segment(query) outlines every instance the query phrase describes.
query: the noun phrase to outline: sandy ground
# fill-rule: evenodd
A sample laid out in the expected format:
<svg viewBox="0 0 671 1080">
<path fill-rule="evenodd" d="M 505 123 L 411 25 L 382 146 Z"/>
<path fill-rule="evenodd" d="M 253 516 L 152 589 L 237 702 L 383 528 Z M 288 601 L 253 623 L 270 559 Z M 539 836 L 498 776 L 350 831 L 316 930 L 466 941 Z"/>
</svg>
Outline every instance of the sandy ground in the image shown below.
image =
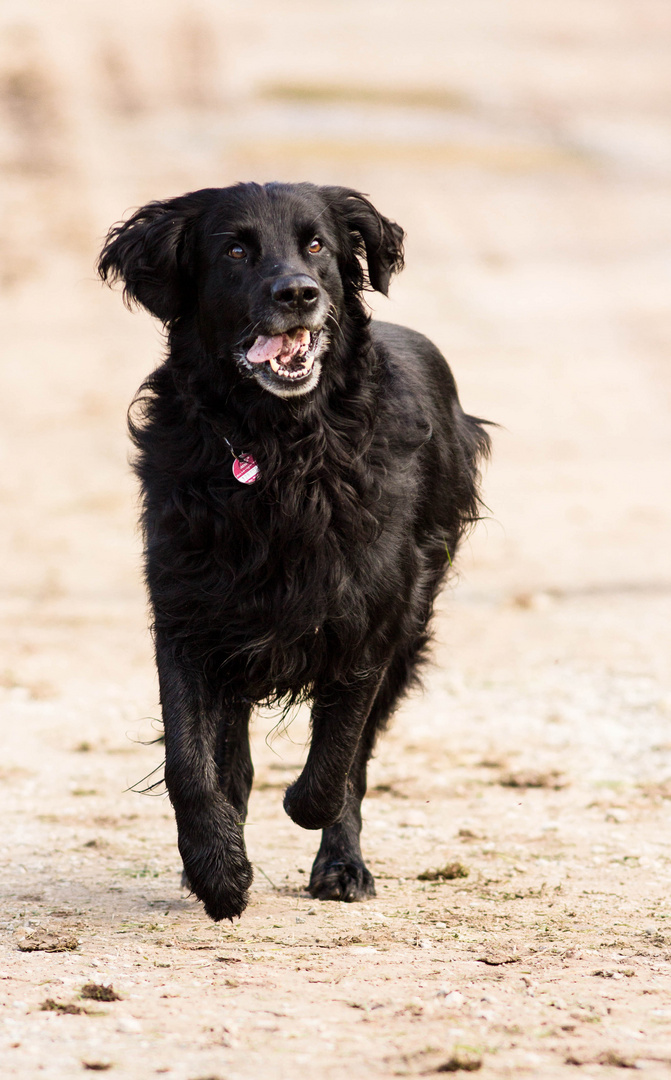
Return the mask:
<svg viewBox="0 0 671 1080">
<path fill-rule="evenodd" d="M 663 1078 L 671 1073 L 671 883 L 670 462 L 671 14 L 666 0 L 441 4 L 388 2 L 181 3 L 26 3 L 3 6 L 0 54 L 3 382 L 0 394 L 2 675 L 0 1037 L 3 1077 L 69 1077 L 91 1069 L 131 1078 L 164 1074 L 176 1080 L 392 1077 L 480 1068 L 481 1076 L 608 1077 L 629 1066 Z M 281 810 L 282 791 L 304 759 L 305 716 L 281 733 L 268 715 L 255 719 L 256 780 L 246 837 L 256 873 L 249 909 L 236 925 L 215 926 L 180 888 L 174 824 L 167 798 L 136 793 L 160 776 L 156 693 L 146 621 L 124 422 L 129 398 L 162 352 L 159 330 L 96 284 L 91 266 L 107 225 L 146 199 L 240 179 L 310 179 L 358 186 L 408 230 L 407 268 L 378 314 L 425 331 L 441 345 L 455 370 L 465 408 L 501 423 L 484 489 L 490 513 L 466 545 L 436 622 L 437 646 L 423 696 L 407 701 L 372 765 L 363 842 L 379 895 L 366 904 L 314 903 L 303 890 L 318 838 L 293 826 Z M 97 1001 L 81 995 L 85 984 L 113 986 L 120 1000 Z M 421 878 L 452 863 L 449 880 Z"/>
</svg>

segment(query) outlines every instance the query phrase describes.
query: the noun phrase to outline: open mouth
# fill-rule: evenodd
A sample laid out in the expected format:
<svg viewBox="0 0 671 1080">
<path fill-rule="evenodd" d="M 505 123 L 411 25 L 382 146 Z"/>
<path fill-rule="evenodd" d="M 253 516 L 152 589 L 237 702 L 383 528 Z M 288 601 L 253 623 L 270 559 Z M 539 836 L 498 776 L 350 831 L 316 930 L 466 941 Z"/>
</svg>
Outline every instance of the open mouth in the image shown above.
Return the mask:
<svg viewBox="0 0 671 1080">
<path fill-rule="evenodd" d="M 311 332 L 301 326 L 273 336 L 258 335 L 244 357 L 250 365 L 268 365 L 276 377 L 287 382 L 299 382 L 305 379 L 311 374 L 317 353 L 317 347 L 321 331 Z"/>
</svg>

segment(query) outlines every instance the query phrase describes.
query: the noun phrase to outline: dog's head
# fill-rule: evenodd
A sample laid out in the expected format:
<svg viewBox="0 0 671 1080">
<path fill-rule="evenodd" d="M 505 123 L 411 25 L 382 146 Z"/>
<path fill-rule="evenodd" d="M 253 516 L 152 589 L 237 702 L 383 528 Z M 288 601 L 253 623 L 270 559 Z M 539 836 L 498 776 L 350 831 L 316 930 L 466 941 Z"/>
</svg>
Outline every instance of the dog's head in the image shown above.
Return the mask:
<svg viewBox="0 0 671 1080">
<path fill-rule="evenodd" d="M 403 267 L 403 230 L 378 212 L 365 196 L 351 189 L 300 184 L 241 184 L 222 189 L 205 189 L 178 198 L 149 204 L 111 229 L 99 261 L 99 273 L 105 281 L 124 280 L 126 301 L 139 303 L 170 327 L 185 318 L 193 318 L 207 353 L 219 359 L 233 358 L 239 370 L 279 397 L 307 394 L 318 384 L 330 337 L 340 324 L 347 300 L 368 286 L 386 295 L 391 275 Z"/>
</svg>

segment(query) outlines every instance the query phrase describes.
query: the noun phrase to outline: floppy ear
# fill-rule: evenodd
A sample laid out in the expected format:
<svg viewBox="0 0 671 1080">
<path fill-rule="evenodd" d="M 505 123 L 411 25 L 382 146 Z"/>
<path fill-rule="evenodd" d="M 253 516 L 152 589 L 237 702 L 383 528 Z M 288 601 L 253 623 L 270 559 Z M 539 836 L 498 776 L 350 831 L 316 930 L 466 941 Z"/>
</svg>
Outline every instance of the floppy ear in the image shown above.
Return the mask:
<svg viewBox="0 0 671 1080">
<path fill-rule="evenodd" d="M 184 198 L 149 203 L 137 211 L 128 220 L 112 227 L 109 232 L 98 262 L 98 273 L 109 285 L 121 279 L 124 283 L 124 300 L 129 305 L 136 301 L 165 323 L 172 321 L 180 314 L 185 298 L 185 275 L 181 251 L 185 228 L 188 220 L 187 205 Z"/>
<path fill-rule="evenodd" d="M 322 188 L 332 210 L 353 234 L 355 255 L 361 255 L 365 252 L 368 269 L 368 279 L 373 289 L 387 295 L 391 276 L 402 270 L 404 263 L 403 245 L 404 231 L 399 225 L 380 214 L 370 201 L 362 194 L 352 189 L 331 187 Z M 362 276 L 359 287 L 365 287 L 365 277 Z"/>
</svg>

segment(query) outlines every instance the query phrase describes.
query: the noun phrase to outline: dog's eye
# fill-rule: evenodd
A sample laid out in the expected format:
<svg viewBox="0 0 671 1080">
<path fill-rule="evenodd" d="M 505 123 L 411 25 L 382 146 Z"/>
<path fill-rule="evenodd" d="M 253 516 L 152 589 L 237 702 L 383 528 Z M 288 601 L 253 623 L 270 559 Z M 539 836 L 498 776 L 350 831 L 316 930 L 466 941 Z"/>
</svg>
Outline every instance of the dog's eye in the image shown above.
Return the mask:
<svg viewBox="0 0 671 1080">
<path fill-rule="evenodd" d="M 319 253 L 322 249 L 323 245 L 319 238 L 315 237 L 311 242 L 308 247 L 308 252 L 311 254 L 315 254 Z"/>
<path fill-rule="evenodd" d="M 238 260 L 242 259 L 246 257 L 246 250 L 238 243 L 232 243 L 226 251 L 226 255 L 230 258 Z"/>
</svg>

